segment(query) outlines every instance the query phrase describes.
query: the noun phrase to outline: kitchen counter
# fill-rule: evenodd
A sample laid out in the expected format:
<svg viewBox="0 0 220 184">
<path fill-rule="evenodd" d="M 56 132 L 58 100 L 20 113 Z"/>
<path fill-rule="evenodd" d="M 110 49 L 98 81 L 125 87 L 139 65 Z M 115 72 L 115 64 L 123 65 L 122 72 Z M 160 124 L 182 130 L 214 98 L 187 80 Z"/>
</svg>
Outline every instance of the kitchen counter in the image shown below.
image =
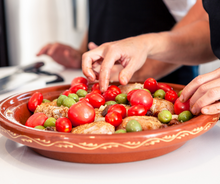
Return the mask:
<svg viewBox="0 0 220 184">
<path fill-rule="evenodd" d="M 134 184 L 147 183 L 151 184 L 176 183 L 180 184 L 193 183 L 201 184 L 205 183 L 218 184 L 220 183 L 219 169 L 220 165 L 220 121 L 216 125 L 206 133 L 196 138 L 189 141 L 178 149 L 168 154 L 148 160 L 127 163 L 113 164 L 84 164 L 64 162 L 43 157 L 34 152 L 24 145 L 14 142 L 0 134 L 0 184 L 24 184 L 28 183 L 35 184 L 51 184 L 67 184 L 71 183 L 84 184 L 120 184 Z M 81 70 L 67 70 L 53 63 L 47 63 L 44 70 L 56 72 L 63 76 L 65 80 L 64 84 L 69 84 L 74 77 L 79 76 L 83 76 Z M 48 78 L 44 76 L 31 83 L 27 84 L 12 92 L 6 94 L 0 95 L 0 101 L 10 95 L 39 88 L 46 87 L 45 82 Z M 0 68 L 0 77 L 14 71 L 14 67 L 7 67 L 5 68 Z M 52 85 L 61 85 L 57 83 Z"/>
</svg>

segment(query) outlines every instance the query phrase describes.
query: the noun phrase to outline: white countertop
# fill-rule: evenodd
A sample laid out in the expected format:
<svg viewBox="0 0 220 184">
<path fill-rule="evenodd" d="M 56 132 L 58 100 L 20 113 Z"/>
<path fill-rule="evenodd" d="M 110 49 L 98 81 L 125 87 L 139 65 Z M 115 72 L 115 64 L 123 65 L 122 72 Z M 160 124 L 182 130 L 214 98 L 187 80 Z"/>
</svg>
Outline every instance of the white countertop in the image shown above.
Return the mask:
<svg viewBox="0 0 220 184">
<path fill-rule="evenodd" d="M 180 184 L 201 184 L 205 183 L 216 184 L 220 184 L 220 121 L 213 128 L 206 133 L 188 142 L 180 148 L 168 154 L 148 160 L 127 163 L 113 164 L 86 164 L 72 163 L 54 160 L 40 156 L 27 147 L 10 140 L 0 134 L 0 184 L 52 184 L 74 184 L 72 183 L 81 184 L 113 184 L 135 184 L 143 183 L 156 184 L 171 183 Z M 65 78 L 65 84 L 69 84 L 74 77 L 83 75 L 80 70 L 67 70 L 57 65 L 47 63 L 45 68 L 49 71 L 55 70 Z M 0 96 L 0 100 L 12 94 L 24 91 L 27 91 L 38 88 L 46 87 L 43 81 L 47 78 L 43 77 L 40 78 L 32 84 L 28 84 L 12 92 Z M 12 66 L 8 68 L 0 68 L 0 77 L 14 69 Z"/>
</svg>

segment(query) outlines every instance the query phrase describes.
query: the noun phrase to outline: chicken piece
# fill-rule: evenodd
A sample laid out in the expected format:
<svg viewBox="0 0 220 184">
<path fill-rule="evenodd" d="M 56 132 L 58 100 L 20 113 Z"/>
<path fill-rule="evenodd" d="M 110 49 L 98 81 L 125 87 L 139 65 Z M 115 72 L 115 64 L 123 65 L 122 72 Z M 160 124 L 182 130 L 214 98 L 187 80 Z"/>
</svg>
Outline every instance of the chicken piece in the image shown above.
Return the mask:
<svg viewBox="0 0 220 184">
<path fill-rule="evenodd" d="M 174 114 L 174 107 L 173 103 L 168 101 L 164 99 L 157 98 L 153 98 L 153 103 L 150 109 L 152 111 L 153 115 L 156 115 L 163 110 L 167 110 L 171 112 L 171 114 Z"/>
<path fill-rule="evenodd" d="M 118 129 L 122 129 L 126 130 L 126 126 L 128 122 L 128 121 L 133 120 L 135 120 L 139 122 L 141 126 L 143 131 L 147 130 L 158 129 L 162 126 L 162 124 L 156 117 L 148 116 L 131 116 L 124 118 L 121 124 L 117 127 L 117 131 Z"/>
<path fill-rule="evenodd" d="M 99 122 L 95 122 L 91 123 L 78 126 L 74 128 L 73 128 L 71 132 L 74 134 L 113 134 L 115 131 L 115 127 L 112 125 L 104 121 L 97 121 Z"/>
<path fill-rule="evenodd" d="M 68 107 L 60 106 L 61 107 L 56 106 L 56 103 L 55 103 L 49 102 L 51 103 L 43 103 L 40 105 L 38 105 L 34 113 L 42 112 L 43 113 L 49 118 L 50 117 L 55 117 L 53 118 L 58 119 L 60 117 L 68 117 L 68 112 L 69 108 Z"/>
<path fill-rule="evenodd" d="M 108 105 L 103 105 L 105 106 L 100 106 L 100 108 L 95 108 L 95 118 L 94 122 L 103 121 L 105 121 L 105 117 L 102 116 L 102 112 L 106 107 Z"/>
<path fill-rule="evenodd" d="M 132 84 L 123 85 L 117 86 L 120 88 L 121 92 L 121 93 L 128 94 L 131 90 L 136 89 L 143 89 L 143 84 L 139 83 L 136 83 Z"/>
</svg>

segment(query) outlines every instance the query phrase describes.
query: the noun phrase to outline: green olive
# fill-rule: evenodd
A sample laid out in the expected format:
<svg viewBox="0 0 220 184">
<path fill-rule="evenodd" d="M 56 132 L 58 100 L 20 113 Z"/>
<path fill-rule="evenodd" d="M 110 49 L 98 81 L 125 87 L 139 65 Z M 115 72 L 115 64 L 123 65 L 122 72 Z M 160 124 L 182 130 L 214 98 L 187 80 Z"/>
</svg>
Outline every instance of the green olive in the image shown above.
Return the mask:
<svg viewBox="0 0 220 184">
<path fill-rule="evenodd" d="M 55 125 L 56 119 L 52 117 L 48 118 L 44 123 L 44 127 L 46 128 L 47 127 L 55 127 Z"/>
<path fill-rule="evenodd" d="M 118 104 L 114 101 L 109 101 L 105 102 L 105 105 L 111 105 Z"/>
<path fill-rule="evenodd" d="M 74 104 L 77 102 L 73 99 L 68 97 L 64 99 L 62 103 L 62 105 L 69 108 Z"/>
<path fill-rule="evenodd" d="M 185 111 L 181 112 L 178 116 L 178 121 L 183 122 L 185 122 L 193 118 L 193 116 L 191 112 L 189 111 Z"/>
<path fill-rule="evenodd" d="M 46 128 L 44 126 L 38 125 L 40 126 L 36 126 L 33 128 L 43 130 Z"/>
<path fill-rule="evenodd" d="M 115 101 L 119 104 L 127 104 L 127 94 L 120 94 L 116 96 Z"/>
<path fill-rule="evenodd" d="M 52 101 L 45 99 L 43 99 L 42 103 L 48 103 Z"/>
<path fill-rule="evenodd" d="M 77 94 L 71 93 L 67 96 L 71 98 L 73 98 L 77 103 L 79 100 L 79 98 Z"/>
<path fill-rule="evenodd" d="M 131 120 L 127 122 L 129 123 L 126 124 L 126 132 L 135 132 L 142 131 L 142 128 L 139 122 L 135 120 Z"/>
<path fill-rule="evenodd" d="M 143 90 L 148 91 L 151 95 L 151 92 L 149 90 L 144 88 Z"/>
<path fill-rule="evenodd" d="M 80 89 L 75 93 L 79 96 L 77 97 L 85 97 L 87 95 L 87 91 L 83 90 L 84 89 Z"/>
<path fill-rule="evenodd" d="M 160 89 L 159 89 L 156 91 L 155 92 L 153 96 L 156 98 L 164 99 L 165 98 L 165 94 L 166 94 L 164 90 Z"/>
<path fill-rule="evenodd" d="M 166 110 L 161 111 L 158 115 L 158 117 L 159 121 L 160 121 L 165 124 L 170 122 L 172 118 L 172 113 L 171 115 L 170 111 Z"/>
<path fill-rule="evenodd" d="M 57 106 L 61 106 L 63 102 L 64 99 L 68 98 L 68 97 L 64 95 L 60 95 L 57 100 Z"/>
<path fill-rule="evenodd" d="M 178 96 L 179 98 L 182 92 L 182 90 L 178 92 Z"/>
<path fill-rule="evenodd" d="M 120 130 L 115 131 L 115 133 L 126 133 L 126 130 L 122 129 L 118 129 Z"/>
</svg>

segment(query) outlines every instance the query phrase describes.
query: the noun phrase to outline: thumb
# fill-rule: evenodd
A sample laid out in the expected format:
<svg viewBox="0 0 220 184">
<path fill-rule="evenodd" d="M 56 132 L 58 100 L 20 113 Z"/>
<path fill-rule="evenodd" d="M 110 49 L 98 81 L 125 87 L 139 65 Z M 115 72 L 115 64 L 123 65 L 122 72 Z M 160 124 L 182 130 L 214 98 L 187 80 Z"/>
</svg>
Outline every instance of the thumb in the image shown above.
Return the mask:
<svg viewBox="0 0 220 184">
<path fill-rule="evenodd" d="M 89 50 L 92 50 L 98 47 L 94 42 L 90 42 L 88 45 Z"/>
<path fill-rule="evenodd" d="M 135 71 L 134 69 L 135 67 L 130 64 L 131 65 L 127 65 L 119 74 L 119 81 L 122 85 L 126 85 L 132 77 Z"/>
</svg>

